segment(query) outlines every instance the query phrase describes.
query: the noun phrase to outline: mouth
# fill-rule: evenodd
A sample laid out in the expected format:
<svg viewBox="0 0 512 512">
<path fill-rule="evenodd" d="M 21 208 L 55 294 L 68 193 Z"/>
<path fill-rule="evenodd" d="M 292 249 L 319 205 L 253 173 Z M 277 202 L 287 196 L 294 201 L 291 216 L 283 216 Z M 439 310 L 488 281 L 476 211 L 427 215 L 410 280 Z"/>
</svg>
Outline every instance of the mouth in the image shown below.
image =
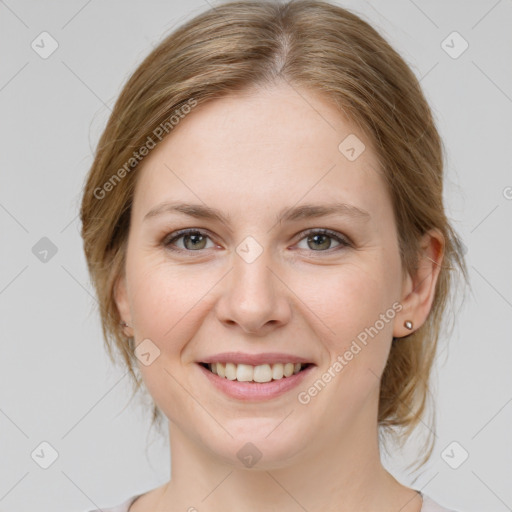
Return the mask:
<svg viewBox="0 0 512 512">
<path fill-rule="evenodd" d="M 216 362 L 210 363 L 202 362 L 195 365 L 207 379 L 208 390 L 216 390 L 225 396 L 238 402 L 265 402 L 279 397 L 298 387 L 317 366 L 313 363 L 267 363 L 255 365 Z"/>
<path fill-rule="evenodd" d="M 223 363 L 219 362 L 215 363 L 211 363 L 201 362 L 200 365 L 211 373 L 217 375 L 219 378 L 233 381 L 256 384 L 266 383 L 283 380 L 289 378 L 302 372 L 314 365 L 311 363 L 281 363 L 254 365 L 244 364 L 239 364 L 228 362 Z"/>
</svg>

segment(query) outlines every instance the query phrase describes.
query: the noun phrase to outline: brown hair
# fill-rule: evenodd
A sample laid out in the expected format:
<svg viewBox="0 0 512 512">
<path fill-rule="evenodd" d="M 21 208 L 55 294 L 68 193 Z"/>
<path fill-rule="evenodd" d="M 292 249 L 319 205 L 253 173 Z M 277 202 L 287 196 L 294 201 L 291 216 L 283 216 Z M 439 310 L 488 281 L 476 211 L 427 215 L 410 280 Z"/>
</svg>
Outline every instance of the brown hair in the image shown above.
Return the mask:
<svg viewBox="0 0 512 512">
<path fill-rule="evenodd" d="M 90 274 L 98 296 L 104 338 L 111 360 L 116 363 L 113 348 L 117 349 L 133 380 L 135 393 L 143 384 L 135 371 L 134 340 L 123 335 L 113 293 L 116 280 L 123 274 L 132 200 L 137 176 L 135 169 L 140 159 L 139 151 L 159 126 L 164 126 L 172 114 L 192 99 L 199 105 L 231 93 L 284 80 L 293 87 L 304 87 L 322 93 L 363 130 L 375 147 L 392 200 L 396 220 L 403 270 L 413 271 L 416 267 L 420 236 L 431 228 L 437 228 L 445 237 L 444 257 L 431 310 L 426 322 L 405 339 L 394 340 L 381 382 L 378 422 L 387 432 L 402 426 L 402 438 L 406 439 L 421 420 L 426 408 L 429 379 L 453 278 L 451 271 L 457 267 L 467 279 L 462 245 L 445 214 L 443 204 L 443 147 L 429 107 L 415 75 L 395 50 L 367 23 L 351 12 L 325 1 L 293 0 L 284 4 L 259 1 L 244 1 L 221 4 L 193 18 L 165 38 L 143 61 L 124 86 L 98 144 L 96 155 L 85 184 L 80 212 L 85 253 Z M 163 418 L 161 412 L 154 403 L 152 423 Z M 432 441 L 424 462 L 434 449 Z"/>
</svg>

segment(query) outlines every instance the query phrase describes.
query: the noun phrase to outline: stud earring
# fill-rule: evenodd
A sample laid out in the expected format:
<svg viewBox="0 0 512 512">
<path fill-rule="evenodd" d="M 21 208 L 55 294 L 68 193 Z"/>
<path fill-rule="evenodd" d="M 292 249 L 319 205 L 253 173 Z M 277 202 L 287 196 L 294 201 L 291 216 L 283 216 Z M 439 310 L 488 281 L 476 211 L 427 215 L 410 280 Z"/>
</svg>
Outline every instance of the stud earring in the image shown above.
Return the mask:
<svg viewBox="0 0 512 512">
<path fill-rule="evenodd" d="M 409 320 L 407 320 L 404 322 L 404 326 L 409 330 L 412 330 L 413 328 L 413 322 Z"/>
<path fill-rule="evenodd" d="M 125 336 L 129 339 L 131 339 L 128 334 L 127 335 L 124 331 L 125 328 L 132 328 L 123 320 L 119 322 L 119 324 L 121 327 L 123 331 L 123 335 Z"/>
</svg>

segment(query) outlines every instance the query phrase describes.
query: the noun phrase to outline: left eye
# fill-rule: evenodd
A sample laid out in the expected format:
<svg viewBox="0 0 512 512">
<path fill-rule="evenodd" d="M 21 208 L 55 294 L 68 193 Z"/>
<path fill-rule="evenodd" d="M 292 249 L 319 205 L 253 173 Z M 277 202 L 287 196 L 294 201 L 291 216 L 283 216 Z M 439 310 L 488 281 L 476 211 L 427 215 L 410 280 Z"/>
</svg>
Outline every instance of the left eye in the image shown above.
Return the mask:
<svg viewBox="0 0 512 512">
<path fill-rule="evenodd" d="M 338 243 L 338 247 L 344 247 L 350 245 L 348 241 L 342 236 L 333 231 L 322 229 L 324 230 L 319 230 L 311 231 L 305 234 L 306 236 L 300 240 L 305 240 L 310 249 L 315 243 L 321 249 L 331 249 L 331 242 L 333 239 Z M 321 250 L 313 249 L 314 251 L 319 252 L 326 252 L 325 250 Z"/>
<path fill-rule="evenodd" d="M 206 241 L 210 238 L 205 232 L 198 230 L 183 230 L 164 240 L 164 246 L 171 250 L 189 252 L 194 252 L 206 248 Z M 330 230 L 323 229 L 321 230 L 315 230 L 304 233 L 302 233 L 303 237 L 300 241 L 305 240 L 309 248 L 316 252 L 326 252 L 327 249 L 331 249 L 331 241 L 334 240 L 342 247 L 351 245 L 346 238 L 335 232 Z M 177 241 L 183 239 L 183 247 L 179 247 L 173 246 Z M 210 248 L 216 244 L 212 244 Z"/>
</svg>

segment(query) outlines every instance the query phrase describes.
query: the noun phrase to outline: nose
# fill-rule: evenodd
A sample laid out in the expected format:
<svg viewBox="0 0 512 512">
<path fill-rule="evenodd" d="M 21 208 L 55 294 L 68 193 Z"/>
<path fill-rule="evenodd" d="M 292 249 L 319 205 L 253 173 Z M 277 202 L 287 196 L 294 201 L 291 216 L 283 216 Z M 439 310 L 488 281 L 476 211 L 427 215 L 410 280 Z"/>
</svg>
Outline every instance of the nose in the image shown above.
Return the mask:
<svg viewBox="0 0 512 512">
<path fill-rule="evenodd" d="M 222 282 L 223 289 L 218 301 L 216 310 L 219 320 L 230 327 L 239 326 L 244 332 L 263 336 L 271 330 L 282 326 L 289 322 L 291 316 L 290 293 L 278 271 L 277 266 L 272 264 L 271 258 L 264 252 L 252 262 L 247 261 L 236 253 L 233 258 L 233 268 Z"/>
</svg>

